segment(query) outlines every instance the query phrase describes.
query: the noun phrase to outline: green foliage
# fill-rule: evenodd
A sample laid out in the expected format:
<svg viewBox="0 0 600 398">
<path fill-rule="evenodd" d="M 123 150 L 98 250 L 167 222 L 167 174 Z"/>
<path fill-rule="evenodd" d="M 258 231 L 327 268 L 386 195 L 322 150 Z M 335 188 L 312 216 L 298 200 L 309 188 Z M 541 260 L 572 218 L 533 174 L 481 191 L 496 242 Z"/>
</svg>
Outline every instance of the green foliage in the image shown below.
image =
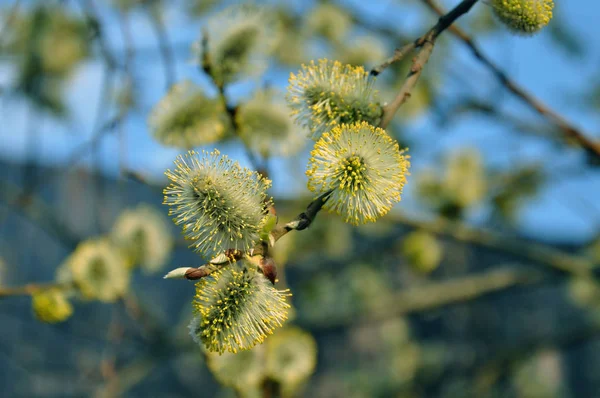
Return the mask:
<svg viewBox="0 0 600 398">
<path fill-rule="evenodd" d="M 391 296 L 392 287 L 385 274 L 367 263 L 350 263 L 341 271 L 335 273 L 325 270 L 320 270 L 318 279 L 311 280 L 301 287 L 301 291 L 296 296 L 296 304 L 298 308 L 298 312 L 310 322 L 319 325 L 327 325 L 331 322 L 338 323 L 381 308 L 382 303 L 388 302 Z"/>
</svg>

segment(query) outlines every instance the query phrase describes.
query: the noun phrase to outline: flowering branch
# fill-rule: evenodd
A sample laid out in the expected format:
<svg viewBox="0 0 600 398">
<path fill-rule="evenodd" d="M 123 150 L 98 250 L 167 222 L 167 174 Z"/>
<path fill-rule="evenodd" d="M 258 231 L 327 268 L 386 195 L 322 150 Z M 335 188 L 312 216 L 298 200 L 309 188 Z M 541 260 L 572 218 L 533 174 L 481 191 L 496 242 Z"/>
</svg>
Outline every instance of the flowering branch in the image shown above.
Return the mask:
<svg viewBox="0 0 600 398">
<path fill-rule="evenodd" d="M 223 82 L 218 80 L 213 72 L 213 66 L 208 49 L 209 41 L 209 33 L 205 28 L 202 33 L 201 48 L 202 59 L 201 64 L 203 70 L 211 79 L 214 84 L 218 88 L 219 98 L 226 112 L 234 132 L 239 136 L 239 128 L 236 119 L 237 107 L 230 106 L 225 91 L 225 86 Z M 256 170 L 262 175 L 266 177 L 266 167 L 261 167 L 258 160 L 254 155 L 251 150 L 245 146 L 246 154 L 253 168 Z"/>
<path fill-rule="evenodd" d="M 448 29 L 468 47 L 477 60 L 490 69 L 499 82 L 505 86 L 508 90 L 542 116 L 546 118 L 562 130 L 565 136 L 574 140 L 583 147 L 587 154 L 597 160 L 600 160 L 600 142 L 589 138 L 582 132 L 560 115 L 551 109 L 508 77 L 506 73 L 481 51 L 472 38 L 467 35 L 463 30 L 456 26 L 449 26 Z M 444 14 L 444 10 L 432 0 L 422 0 L 424 4 L 440 16 Z"/>
<path fill-rule="evenodd" d="M 244 252 L 237 250 L 229 250 L 207 263 L 197 268 L 191 267 L 183 267 L 175 269 L 165 275 L 164 279 L 180 279 L 197 280 L 209 275 L 216 271 L 220 268 L 240 259 L 244 256 Z M 328 191 L 315 199 L 309 204 L 305 212 L 300 213 L 295 219 L 281 226 L 274 228 L 270 233 L 273 243 L 275 242 L 292 230 L 296 230 L 300 231 L 308 228 L 329 198 L 331 191 Z M 267 256 L 268 252 L 268 246 L 264 242 L 260 242 L 248 253 L 252 256 Z"/>
<path fill-rule="evenodd" d="M 378 67 L 371 71 L 371 75 L 376 75 L 388 66 L 402 58 L 409 52 L 414 49 L 420 48 L 420 50 L 413 60 L 408 76 L 394 100 L 383 108 L 383 115 L 379 127 L 386 129 L 399 107 L 409 99 L 413 88 L 415 87 L 425 65 L 428 61 L 432 53 L 435 41 L 442 32 L 451 26 L 454 21 L 469 11 L 478 0 L 464 0 L 448 13 L 441 16 L 435 26 L 422 36 L 410 44 L 397 51 L 393 57 Z"/>
</svg>

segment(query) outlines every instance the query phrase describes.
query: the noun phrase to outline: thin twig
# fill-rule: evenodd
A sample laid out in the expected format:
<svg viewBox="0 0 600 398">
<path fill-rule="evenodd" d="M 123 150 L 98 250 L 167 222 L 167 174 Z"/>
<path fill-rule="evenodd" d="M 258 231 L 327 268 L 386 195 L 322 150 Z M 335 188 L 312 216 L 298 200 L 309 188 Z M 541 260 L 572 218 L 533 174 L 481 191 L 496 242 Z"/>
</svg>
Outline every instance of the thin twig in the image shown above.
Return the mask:
<svg viewBox="0 0 600 398">
<path fill-rule="evenodd" d="M 119 12 L 119 23 L 125 48 L 124 62 L 125 80 L 123 85 L 127 91 L 126 94 L 128 96 L 125 100 L 128 102 L 123 104 L 123 98 L 119 104 L 120 112 L 128 112 L 133 104 L 128 101 L 135 101 L 129 97 L 134 95 L 135 89 L 135 81 L 133 73 L 133 64 L 135 56 L 135 51 L 133 43 L 133 38 L 128 14 L 125 12 Z M 119 145 L 119 171 L 121 176 L 123 176 L 127 167 L 127 131 L 124 123 L 119 123 L 118 129 Z"/>
<path fill-rule="evenodd" d="M 65 163 L 65 168 L 68 169 L 76 165 L 86 155 L 99 145 L 100 141 L 108 134 L 113 132 L 117 126 L 121 123 L 125 116 L 124 114 L 120 114 L 103 124 L 90 139 L 75 149 L 73 151 Z M 52 181 L 52 177 L 61 175 L 63 174 L 57 174 L 53 168 L 49 168 L 41 172 L 40 176 L 36 180 L 34 187 L 38 189 L 43 186 Z M 29 194 L 23 191 L 11 204 L 15 206 L 25 206 L 29 201 Z"/>
<path fill-rule="evenodd" d="M 417 82 L 425 65 L 428 61 L 432 53 L 436 39 L 443 31 L 450 27 L 453 22 L 466 13 L 473 7 L 478 0 L 464 0 L 446 14 L 441 16 L 435 26 L 422 36 L 415 40 L 413 44 L 414 48 L 421 48 L 413 60 L 412 65 L 404 83 L 394 100 L 383 108 L 383 115 L 379 127 L 386 128 L 390 123 L 399 107 L 410 98 L 410 94 Z M 398 56 L 404 56 L 400 50 Z M 412 48 L 405 46 L 410 51 Z M 394 57 L 391 58 L 393 63 Z"/>
<path fill-rule="evenodd" d="M 2 25 L 0 28 L 0 38 L 8 37 L 7 30 L 12 26 L 10 26 L 13 22 L 19 11 L 21 0 L 16 0 L 7 13 Z M 3 48 L 3 44 L 0 40 L 0 48 Z"/>
<path fill-rule="evenodd" d="M 85 14 L 89 23 L 95 34 L 95 38 L 98 44 L 101 56 L 107 68 L 112 69 L 118 69 L 121 67 L 110 49 L 101 24 L 99 14 L 93 1 L 94 0 L 82 0 L 83 11 Z"/>
<path fill-rule="evenodd" d="M 478 60 L 490 70 L 501 84 L 505 86 L 509 91 L 528 105 L 534 110 L 560 128 L 566 137 L 572 139 L 581 145 L 590 156 L 600 161 L 600 141 L 594 140 L 588 137 L 559 114 L 552 110 L 539 100 L 508 77 L 508 75 L 488 57 L 484 55 L 476 44 L 463 30 L 456 26 L 450 26 L 449 31 L 464 42 L 468 47 L 477 60 Z M 429 8 L 439 15 L 444 15 L 444 10 L 436 4 L 434 0 L 422 0 Z"/>
<path fill-rule="evenodd" d="M 166 89 L 169 90 L 176 80 L 176 73 L 173 52 L 170 46 L 169 41 L 165 27 L 157 8 L 159 5 L 152 4 L 149 13 L 151 24 L 157 38 L 159 49 L 163 62 L 165 77 Z"/>
<path fill-rule="evenodd" d="M 293 220 L 285 224 L 275 227 L 270 233 L 272 238 L 272 242 L 275 242 L 292 230 L 303 230 L 309 227 L 325 204 L 331 194 L 331 190 L 314 199 L 307 207 L 307 211 L 301 213 Z M 231 261 L 236 261 L 240 259 L 244 256 L 243 252 L 235 250 L 229 250 L 222 255 L 224 261 L 212 261 L 199 267 L 180 268 L 176 270 L 184 269 L 185 273 L 178 276 L 178 277 L 190 280 L 196 280 L 209 275 L 222 267 L 227 265 Z M 267 254 L 268 246 L 265 242 L 259 242 L 248 254 L 252 256 L 263 256 Z"/>
<path fill-rule="evenodd" d="M 412 51 L 416 48 L 416 42 L 412 42 L 405 45 L 401 48 L 397 48 L 394 52 L 393 56 L 389 58 L 379 65 L 370 70 L 370 76 L 378 76 L 381 72 L 394 63 L 399 61 L 405 57 L 408 53 Z"/>
<path fill-rule="evenodd" d="M 59 288 L 59 289 L 71 287 L 71 284 L 66 283 L 54 282 L 49 282 L 47 283 L 30 283 L 25 285 L 12 287 L 4 287 L 0 286 L 0 298 L 19 296 L 30 296 L 38 292 L 55 288 Z"/>
<path fill-rule="evenodd" d="M 209 33 L 205 28 L 202 33 L 201 45 L 202 69 L 211 79 L 214 85 L 217 87 L 220 99 L 228 117 L 232 128 L 235 134 L 239 136 L 239 127 L 236 120 L 237 106 L 230 106 L 226 93 L 225 85 L 216 79 L 214 73 L 213 74 L 214 69 L 209 51 Z M 249 161 L 253 168 L 255 170 L 265 177 L 268 177 L 268 171 L 265 166 L 261 165 L 258 159 L 250 149 L 244 144 L 245 151 Z"/>
</svg>

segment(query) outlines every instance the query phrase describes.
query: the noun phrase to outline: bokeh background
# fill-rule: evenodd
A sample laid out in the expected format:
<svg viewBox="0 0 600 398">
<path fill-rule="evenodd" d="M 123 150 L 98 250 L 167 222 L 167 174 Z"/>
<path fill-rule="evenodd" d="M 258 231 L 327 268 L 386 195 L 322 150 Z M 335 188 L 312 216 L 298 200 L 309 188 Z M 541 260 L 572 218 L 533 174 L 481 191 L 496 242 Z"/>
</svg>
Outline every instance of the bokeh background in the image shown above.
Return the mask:
<svg viewBox="0 0 600 398">
<path fill-rule="evenodd" d="M 302 397 L 595 397 L 600 392 L 600 290 L 595 271 L 600 262 L 600 179 L 598 158 L 584 150 L 551 121 L 514 96 L 454 35 L 444 32 L 409 102 L 402 106 L 388 131 L 410 152 L 412 167 L 403 199 L 390 214 L 374 224 L 354 227 L 323 211 L 308 230 L 289 233 L 274 248 L 282 286 L 293 291 L 293 323 L 311 334 L 318 345 L 315 371 L 295 394 Z M 183 150 L 160 145 L 150 134 L 147 117 L 172 84 L 189 78 L 214 96 L 217 92 L 190 49 L 212 14 L 236 2 L 224 0 L 171 1 L 97 0 L 47 1 L 0 1 L 0 289 L 53 281 L 58 266 L 83 240 L 108 233 L 122 210 L 145 202 L 167 216 L 162 200 L 164 173 Z M 29 294 L 0 296 L 0 395 L 9 397 L 122 396 L 245 396 L 218 381 L 206 365 L 206 357 L 187 333 L 194 287 L 189 281 L 165 281 L 160 274 L 134 273 L 127 296 L 115 303 L 76 302 L 73 316 L 61 324 L 45 324 L 33 316 Z M 512 35 L 494 17 L 483 1 L 457 23 L 508 77 L 593 139 L 600 140 L 598 130 L 600 98 L 598 3 L 591 0 L 557 2 L 552 23 L 532 38 Z M 276 46 L 264 75 L 241 80 L 226 89 L 232 104 L 244 103 L 258 89 L 269 87 L 284 92 L 289 74 L 311 60 L 326 58 L 371 68 L 393 54 L 393 50 L 423 34 L 438 20 L 425 1 L 272 1 L 259 3 L 273 11 L 281 23 Z M 274 184 L 271 190 L 280 220 L 289 221 L 310 203 L 304 172 L 312 143 L 309 138 L 297 156 L 259 159 Z M 376 83 L 382 101 L 391 101 L 404 79 L 411 61 L 410 57 L 381 73 Z M 183 266 L 198 266 L 207 261 L 189 250 L 173 225 L 175 248 L 163 271 Z M 234 136 L 203 148 L 216 148 L 250 168 L 253 155 Z M 39 17 L 55 21 L 55 31 L 39 29 Z M 434 2 L 448 11 L 458 0 Z"/>
</svg>

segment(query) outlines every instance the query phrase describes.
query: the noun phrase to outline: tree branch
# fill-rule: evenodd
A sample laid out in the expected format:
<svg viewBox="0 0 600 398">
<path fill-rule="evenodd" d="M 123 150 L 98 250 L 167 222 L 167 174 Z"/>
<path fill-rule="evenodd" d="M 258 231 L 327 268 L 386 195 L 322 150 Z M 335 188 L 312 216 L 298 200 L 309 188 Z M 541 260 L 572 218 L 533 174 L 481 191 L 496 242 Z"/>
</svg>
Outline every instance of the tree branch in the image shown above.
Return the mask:
<svg viewBox="0 0 600 398">
<path fill-rule="evenodd" d="M 448 13 L 441 16 L 435 26 L 426 33 L 411 44 L 405 46 L 401 49 L 396 51 L 396 54 L 392 58 L 373 70 L 372 69 L 371 74 L 375 75 L 379 73 L 388 66 L 400 59 L 407 53 L 414 48 L 420 48 L 420 50 L 413 60 L 412 65 L 404 83 L 399 92 L 393 101 L 384 107 L 382 119 L 379 126 L 384 129 L 389 125 L 399 107 L 410 98 L 410 94 L 417 82 L 425 65 L 428 61 L 431 55 L 437 38 L 442 32 L 450 27 L 453 22 L 461 16 L 467 13 L 475 4 L 479 0 L 464 0 Z"/>
<path fill-rule="evenodd" d="M 157 38 L 160 53 L 163 61 L 165 77 L 165 82 L 167 90 L 173 85 L 176 80 L 176 74 L 175 65 L 173 57 L 173 52 L 170 46 L 165 27 L 158 10 L 159 5 L 151 3 L 149 13 L 151 24 Z"/>
<path fill-rule="evenodd" d="M 542 280 L 542 274 L 531 269 L 525 269 L 512 266 L 505 266 L 493 270 L 443 281 L 432 282 L 422 285 L 398 291 L 376 308 L 370 310 L 362 316 L 358 317 L 354 315 L 349 319 L 337 319 L 329 320 L 325 323 L 316 325 L 310 329 L 325 330 L 344 326 L 350 323 L 372 323 L 398 316 L 414 313 L 419 313 L 441 308 L 451 305 L 471 301 L 495 293 L 519 286 L 531 285 Z"/>
<path fill-rule="evenodd" d="M 46 283 L 30 283 L 25 285 L 13 287 L 0 287 L 0 299 L 7 297 L 20 296 L 30 296 L 40 291 L 46 290 L 54 288 L 67 288 L 72 286 L 68 283 L 50 282 Z"/>
<path fill-rule="evenodd" d="M 469 243 L 512 254 L 530 261 L 548 266 L 560 272 L 583 277 L 593 277 L 594 263 L 586 258 L 569 254 L 557 249 L 538 243 L 524 241 L 518 238 L 498 234 L 482 228 L 473 228 L 459 222 L 451 221 L 441 218 L 431 221 L 411 219 L 401 214 L 393 215 L 395 221 L 403 225 L 424 230 L 437 235 L 445 236 L 457 241 Z"/>
<path fill-rule="evenodd" d="M 196 268 L 192 267 L 181 267 L 170 272 L 164 277 L 167 279 L 180 279 L 197 280 L 209 275 L 232 261 L 237 261 L 243 257 L 244 253 L 238 250 L 234 250 L 230 249 L 208 263 Z M 303 230 L 309 227 L 328 199 L 332 191 L 328 191 L 315 199 L 307 206 L 307 210 L 298 215 L 295 219 L 283 225 L 276 226 L 270 233 L 273 242 L 275 242 L 292 230 Z M 268 243 L 260 241 L 250 252 L 249 255 L 254 256 L 264 256 L 268 254 Z"/>
<path fill-rule="evenodd" d="M 490 70 L 501 84 L 505 86 L 508 90 L 538 113 L 547 119 L 559 128 L 566 137 L 575 141 L 582 146 L 588 155 L 597 161 L 600 161 L 600 141 L 594 140 L 588 137 L 559 114 L 549 108 L 543 103 L 516 83 L 488 57 L 484 55 L 476 44 L 463 30 L 456 26 L 449 26 L 449 30 L 467 46 L 475 57 L 478 60 Z M 422 0 L 429 8 L 439 15 L 444 15 L 444 10 L 436 4 L 434 0 Z"/>
</svg>

